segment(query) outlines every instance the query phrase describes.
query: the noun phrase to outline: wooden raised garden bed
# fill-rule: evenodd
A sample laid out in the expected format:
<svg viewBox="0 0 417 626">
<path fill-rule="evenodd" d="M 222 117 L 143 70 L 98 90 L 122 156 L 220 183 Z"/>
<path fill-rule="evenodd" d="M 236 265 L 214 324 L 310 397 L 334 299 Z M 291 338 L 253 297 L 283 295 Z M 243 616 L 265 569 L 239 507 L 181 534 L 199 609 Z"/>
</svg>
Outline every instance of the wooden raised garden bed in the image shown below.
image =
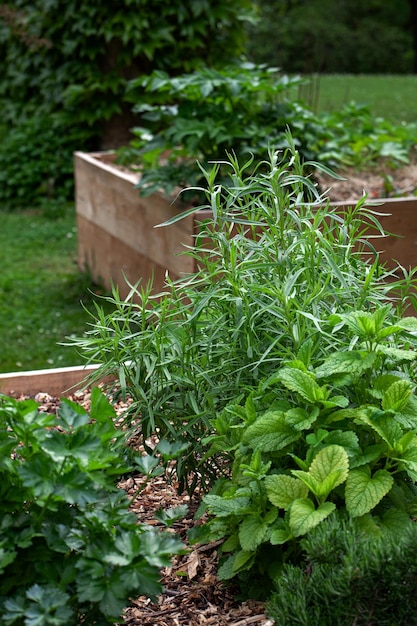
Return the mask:
<svg viewBox="0 0 417 626">
<path fill-rule="evenodd" d="M 0 374 L 0 393 L 7 395 L 34 395 L 41 391 L 58 397 L 66 395 L 84 387 L 86 379 L 99 365 L 89 365 L 87 366 L 79 366 L 26 371 Z"/>
<path fill-rule="evenodd" d="M 154 194 L 149 197 L 141 197 L 135 186 L 138 176 L 113 165 L 114 153 L 90 153 L 76 152 L 74 156 L 75 164 L 76 201 L 78 232 L 78 263 L 82 271 L 88 270 L 93 280 L 109 289 L 112 283 L 118 286 L 121 297 L 126 297 L 129 289 L 124 277 L 131 283 L 136 283 L 140 277 L 145 284 L 153 275 L 155 292 L 163 287 L 166 271 L 173 280 L 195 270 L 195 260 L 182 254 L 185 246 L 192 246 L 198 229 L 198 222 L 211 215 L 211 211 L 202 211 L 195 215 L 191 215 L 171 226 L 160 228 L 154 227 L 166 221 L 186 207 L 179 201 L 173 204 L 161 194 Z M 378 217 L 385 230 L 398 236 L 373 241 L 377 249 L 382 251 L 381 260 L 393 266 L 393 260 L 406 267 L 417 267 L 417 197 L 387 198 L 378 200 L 377 211 L 390 214 Z M 337 206 L 351 206 L 353 202 L 342 202 Z"/>
</svg>

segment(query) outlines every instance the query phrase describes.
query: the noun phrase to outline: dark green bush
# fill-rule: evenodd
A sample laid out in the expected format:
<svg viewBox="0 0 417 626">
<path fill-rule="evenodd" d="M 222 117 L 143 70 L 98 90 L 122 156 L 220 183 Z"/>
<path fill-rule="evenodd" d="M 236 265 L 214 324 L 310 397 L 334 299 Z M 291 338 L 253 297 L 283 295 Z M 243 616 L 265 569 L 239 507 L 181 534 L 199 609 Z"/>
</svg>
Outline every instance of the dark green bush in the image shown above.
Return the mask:
<svg viewBox="0 0 417 626">
<path fill-rule="evenodd" d="M 0 133 L 15 133 L 12 140 L 13 153 L 0 144 L 2 170 L 9 181 L 5 197 L 0 184 L 0 201 L 20 195 L 21 202 L 33 202 L 35 197 L 50 193 L 44 174 L 44 168 L 38 168 L 30 157 L 32 129 L 43 128 L 48 118 L 55 134 L 54 141 L 50 145 L 48 136 L 38 138 L 36 151 L 44 163 L 56 149 L 62 156 L 62 160 L 53 158 L 56 180 L 65 180 L 67 171 L 71 168 L 74 132 L 78 138 L 77 149 L 99 149 L 124 145 L 134 121 L 125 96 L 128 80 L 160 68 L 172 74 L 191 70 L 202 63 L 216 64 L 240 55 L 244 39 L 244 23 L 252 4 L 250 0 L 205 0 L 189 3 L 167 0 L 124 0 L 116 4 L 112 2 L 72 0 L 64 4 L 58 0 L 16 0 L 11 4 L 0 5 L 0 57 L 2 61 L 2 79 L 0 83 L 0 103 L 4 127 Z M 21 187 L 15 173 L 16 168 L 26 171 L 33 191 L 26 195 L 29 185 Z M 58 196 L 70 192 L 64 181 L 53 190 Z"/>
<path fill-rule="evenodd" d="M 336 517 L 331 517 L 302 541 L 303 559 L 299 566 L 287 565 L 275 580 L 276 589 L 266 606 L 267 613 L 281 626 L 411 626 L 417 623 L 417 596 L 415 592 L 417 583 L 417 562 L 415 556 L 417 549 L 417 528 L 415 524 L 406 531 L 389 539 L 367 535 L 358 531 L 351 523 L 338 521 Z"/>
<path fill-rule="evenodd" d="M 159 570 L 170 563 L 171 556 L 182 549 L 180 541 L 171 534 L 161 533 L 138 522 L 136 515 L 130 513 L 128 496 L 117 486 L 118 477 L 135 469 L 135 454 L 128 455 L 123 433 L 113 425 L 114 410 L 97 388 L 92 391 L 90 415 L 78 405 L 66 399 L 62 400 L 57 416 L 39 412 L 35 401 L 18 401 L 0 395 L 0 625 L 19 625 L 68 626 L 115 623 L 120 620 L 122 611 L 134 593 L 155 598 L 161 591 Z M 139 457 L 137 464 L 143 468 L 144 460 Z"/>
</svg>

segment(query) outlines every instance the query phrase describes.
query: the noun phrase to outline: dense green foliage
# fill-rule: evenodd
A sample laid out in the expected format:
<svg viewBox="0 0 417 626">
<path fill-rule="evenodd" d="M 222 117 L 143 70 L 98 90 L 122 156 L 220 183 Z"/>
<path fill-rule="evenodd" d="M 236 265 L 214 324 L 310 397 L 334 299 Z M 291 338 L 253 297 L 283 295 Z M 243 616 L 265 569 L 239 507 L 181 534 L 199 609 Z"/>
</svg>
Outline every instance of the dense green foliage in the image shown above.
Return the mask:
<svg viewBox="0 0 417 626">
<path fill-rule="evenodd" d="M 203 62 L 213 64 L 234 58 L 242 50 L 244 21 L 251 7 L 250 0 L 232 0 L 226 3 L 216 0 L 201 0 L 186 4 L 169 0 L 124 0 L 116 5 L 111 2 L 73 0 L 62 5 L 58 0 L 14 0 L 13 4 L 0 4 L 0 57 L 2 61 L 2 79 L 0 85 L 0 100 L 2 118 L 8 137 L 8 145 L 0 146 L 0 161 L 3 176 L 0 188 L 0 200 L 10 202 L 20 195 L 19 201 L 34 202 L 39 198 L 42 185 L 48 186 L 44 194 L 58 196 L 66 193 L 62 181 L 70 167 L 72 150 L 115 146 L 126 141 L 128 131 L 133 122 L 125 97 L 127 80 L 159 68 L 172 74 L 193 69 Z M 40 132 L 41 136 L 36 143 L 43 149 L 32 152 L 33 136 Z M 29 172 L 28 181 L 23 181 L 15 172 L 17 168 Z M 41 131 L 49 126 L 54 131 L 53 139 Z M 10 146 L 20 146 L 10 153 Z"/>
<path fill-rule="evenodd" d="M 174 448 L 186 447 L 176 466 L 181 485 L 192 491 L 199 480 L 206 488 L 215 478 L 222 460 L 214 456 L 201 464 L 201 458 L 208 446 L 202 440 L 212 429 L 209 419 L 246 389 L 255 386 L 286 359 L 290 359 L 308 339 L 317 334 L 317 321 L 333 313 L 375 307 L 386 300 L 388 291 L 396 286 L 395 278 L 380 267 L 373 247 L 366 240 L 367 224 L 379 228 L 373 214 L 360 203 L 346 212 L 329 209 L 310 179 L 304 176 L 299 154 L 293 146 L 284 153 L 270 151 L 269 159 L 253 173 L 251 160 L 241 167 L 233 157 L 229 163 L 229 184 L 222 186 L 217 179 L 219 164 L 207 173 L 206 206 L 213 210 L 213 219 L 202 225 L 195 249 L 184 252 L 196 258 L 200 270 L 173 283 L 167 282 L 165 293 L 159 298 L 150 296 L 150 286 L 140 285 L 132 289 L 132 296 L 122 301 L 115 292 L 110 301 L 115 308 L 108 316 L 98 308 L 91 327 L 84 337 L 73 341 L 92 362 L 103 363 L 96 375 L 111 374 L 119 379 L 122 391 L 134 397 L 132 409 L 141 413 L 141 427 L 144 440 L 158 428 L 159 436 L 170 441 Z M 324 332 L 321 344 L 317 344 L 316 360 L 334 348 L 334 337 Z M 303 167 L 314 168 L 317 164 L 306 162 Z M 389 287 L 385 282 L 388 277 L 393 281 Z M 398 301 L 400 310 L 405 302 Z M 288 133 L 287 142 L 293 142 Z"/>
<path fill-rule="evenodd" d="M 77 267 L 77 238 L 74 206 L 53 202 L 43 209 L 7 212 L 1 211 L 0 248 L 1 267 L 0 280 L 0 335 L 2 339 L 0 354 L 0 372 L 7 372 L 79 365 L 81 360 L 77 350 L 62 345 L 66 337 L 73 334 L 79 335 L 85 331 L 89 318 L 87 311 L 93 310 L 95 301 L 104 293 L 100 286 L 93 284 L 88 274 L 82 274 Z M 102 303 L 108 313 L 111 308 Z"/>
<path fill-rule="evenodd" d="M 128 457 L 123 433 L 113 425 L 114 410 L 97 388 L 92 391 L 90 416 L 83 408 L 67 399 L 62 400 L 57 416 L 39 412 L 34 400 L 18 401 L 0 395 L 0 624 L 20 626 L 31 624 L 74 626 L 80 624 L 101 624 L 118 622 L 133 593 L 155 597 L 160 593 L 159 568 L 169 565 L 171 556 L 182 549 L 181 542 L 174 536 L 137 523 L 137 516 L 128 511 L 129 503 L 127 496 L 116 484 L 119 477 L 135 468 L 134 454 Z"/>
<path fill-rule="evenodd" d="M 248 55 L 252 60 L 277 65 L 287 72 L 350 73 L 354 74 L 369 73 L 413 73 L 416 68 L 416 53 L 414 49 L 413 32 L 415 18 L 412 14 L 412 2 L 405 0 L 390 3 L 383 0 L 350 0 L 346 2 L 336 2 L 328 0 L 257 0 L 259 21 L 250 28 Z"/>
<path fill-rule="evenodd" d="M 355 521 L 358 528 L 372 534 L 387 532 L 400 537 L 413 522 L 417 508 L 417 398 L 414 391 L 417 321 L 414 317 L 399 318 L 387 323 L 390 306 L 381 306 L 373 313 L 366 311 L 334 314 L 327 320 L 315 320 L 321 332 L 300 347 L 294 358 L 274 372 L 247 396 L 228 406 L 213 422 L 218 434 L 210 438 L 213 447 L 208 455 L 226 452 L 232 455 L 233 470 L 230 479 L 222 479 L 213 493 L 204 497 L 204 508 L 214 517 L 194 535 L 201 540 L 226 538 L 221 550 L 226 557 L 218 571 L 224 580 L 240 575 L 244 581 L 263 577 L 273 579 L 282 563 L 294 561 L 297 565 L 300 558 L 300 540 L 336 510 L 340 519 L 347 517 Z M 317 352 L 316 345 L 326 333 L 334 336 L 334 350 L 325 349 L 325 357 L 317 362 L 313 355 Z"/>
<path fill-rule="evenodd" d="M 241 160 L 254 156 L 254 168 L 262 159 L 269 145 L 279 148 L 287 145 L 286 132 L 288 127 L 303 159 L 314 159 L 331 166 L 350 165 L 361 167 L 385 160 L 392 164 L 407 162 L 411 151 L 417 141 L 417 125 L 393 123 L 373 116 L 367 107 L 348 104 L 331 113 L 314 114 L 312 109 L 294 99 L 295 90 L 304 82 L 299 78 L 286 76 L 273 68 L 246 63 L 217 70 L 204 68 L 172 78 L 166 73 L 159 71 L 132 81 L 129 86 L 129 97 L 134 104 L 134 110 L 141 116 L 141 126 L 133 129 L 134 139 L 119 154 L 120 162 L 138 169 L 142 173 L 138 187 L 144 196 L 162 189 L 168 196 L 179 188 L 204 184 L 204 176 L 195 165 L 196 158 L 205 168 L 213 160 L 222 161 L 230 150 Z M 228 164 L 225 160 L 220 167 L 219 181 L 228 177 Z M 190 194 L 186 192 L 182 197 L 187 200 Z"/>
<path fill-rule="evenodd" d="M 392 538 L 371 536 L 358 532 L 352 523 L 339 523 L 336 517 L 331 517 L 302 540 L 303 558 L 300 566 L 286 566 L 280 576 L 275 579 L 276 589 L 267 606 L 267 611 L 280 626 L 355 626 L 408 626 L 414 623 L 417 606 L 417 600 L 415 592 L 417 576 L 415 553 L 417 548 L 417 528 L 414 524 L 405 532 Z"/>
</svg>

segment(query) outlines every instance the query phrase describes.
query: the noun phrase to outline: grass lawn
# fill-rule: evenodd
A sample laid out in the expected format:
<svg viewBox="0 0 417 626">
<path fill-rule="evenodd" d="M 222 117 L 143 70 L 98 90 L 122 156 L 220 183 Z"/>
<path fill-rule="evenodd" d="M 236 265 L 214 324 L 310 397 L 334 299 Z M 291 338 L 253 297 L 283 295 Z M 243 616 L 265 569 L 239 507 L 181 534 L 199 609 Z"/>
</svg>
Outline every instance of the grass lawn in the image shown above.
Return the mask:
<svg viewBox="0 0 417 626">
<path fill-rule="evenodd" d="M 312 77 L 309 85 L 304 87 L 300 91 L 304 99 L 319 112 L 329 112 L 339 109 L 346 103 L 353 101 L 357 104 L 366 104 L 375 117 L 383 117 L 394 123 L 407 122 L 417 122 L 417 76 L 407 75 L 323 75 L 316 77 Z"/>
<path fill-rule="evenodd" d="M 82 360 L 73 347 L 59 345 L 67 336 L 83 334 L 88 327 L 89 316 L 82 305 L 92 310 L 100 292 L 78 269 L 76 264 L 77 248 L 75 209 L 71 206 L 55 208 L 54 212 L 46 213 L 39 210 L 29 210 L 9 212 L 0 211 L 0 266 L 0 372 L 39 369 L 83 364 Z"/>
</svg>

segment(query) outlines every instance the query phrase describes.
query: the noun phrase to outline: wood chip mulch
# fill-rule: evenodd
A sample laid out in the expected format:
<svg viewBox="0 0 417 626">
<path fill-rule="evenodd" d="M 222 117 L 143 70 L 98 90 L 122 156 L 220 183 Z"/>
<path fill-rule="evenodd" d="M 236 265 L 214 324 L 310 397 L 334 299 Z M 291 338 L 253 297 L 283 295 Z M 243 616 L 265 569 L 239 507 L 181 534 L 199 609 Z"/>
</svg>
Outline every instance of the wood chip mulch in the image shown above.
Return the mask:
<svg viewBox="0 0 417 626">
<path fill-rule="evenodd" d="M 218 560 L 217 548 L 219 543 L 200 546 L 187 546 L 187 530 L 195 524 L 193 517 L 199 501 L 191 501 L 187 494 L 179 495 L 175 488 L 175 483 L 162 476 L 153 479 L 144 486 L 142 474 L 127 476 L 118 485 L 133 499 L 131 509 L 137 516 L 139 522 L 157 526 L 161 525 L 154 517 L 155 511 L 186 504 L 190 509 L 186 517 L 172 526 L 172 532 L 176 532 L 189 549 L 186 554 L 174 557 L 171 566 L 160 573 L 164 591 L 156 604 L 144 595 L 131 600 L 131 605 L 126 609 L 122 626 L 272 626 L 275 622 L 266 616 L 261 603 L 251 600 L 240 602 L 235 599 L 236 590 L 220 582 L 216 575 Z M 34 398 L 39 404 L 39 411 L 56 412 L 59 405 L 59 399 L 46 393 L 38 393 Z M 89 395 L 88 390 L 84 392 L 77 392 L 67 397 L 89 409 Z M 121 402 L 115 404 L 116 413 L 122 414 L 127 407 Z M 137 446 L 134 440 L 130 445 Z"/>
</svg>

